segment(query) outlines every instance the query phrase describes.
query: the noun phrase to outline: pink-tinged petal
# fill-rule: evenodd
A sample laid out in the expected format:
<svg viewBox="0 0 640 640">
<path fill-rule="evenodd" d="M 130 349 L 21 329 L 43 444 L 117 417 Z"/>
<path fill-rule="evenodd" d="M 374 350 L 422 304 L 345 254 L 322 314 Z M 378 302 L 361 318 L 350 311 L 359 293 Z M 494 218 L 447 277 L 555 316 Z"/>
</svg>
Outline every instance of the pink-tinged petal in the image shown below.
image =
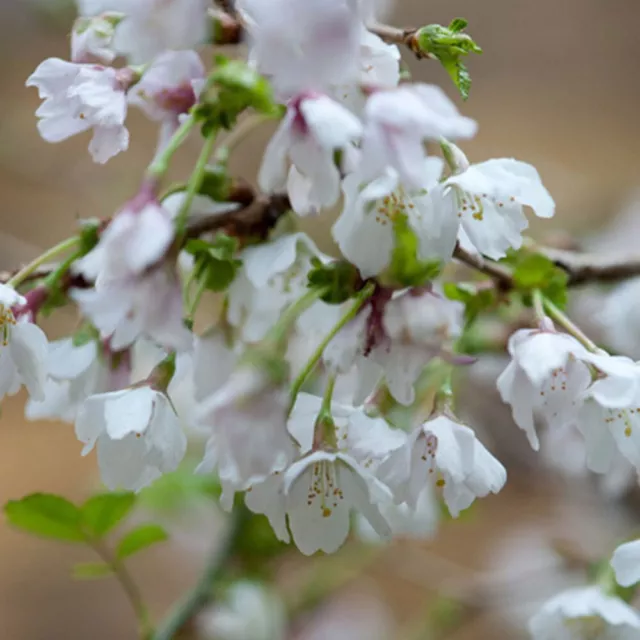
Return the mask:
<svg viewBox="0 0 640 640">
<path fill-rule="evenodd" d="M 103 164 L 119 153 L 128 149 L 129 143 L 129 133 L 126 127 L 122 126 L 110 126 L 108 127 L 97 127 L 95 128 L 93 137 L 89 145 L 89 150 L 94 161 L 98 163 Z"/>
</svg>

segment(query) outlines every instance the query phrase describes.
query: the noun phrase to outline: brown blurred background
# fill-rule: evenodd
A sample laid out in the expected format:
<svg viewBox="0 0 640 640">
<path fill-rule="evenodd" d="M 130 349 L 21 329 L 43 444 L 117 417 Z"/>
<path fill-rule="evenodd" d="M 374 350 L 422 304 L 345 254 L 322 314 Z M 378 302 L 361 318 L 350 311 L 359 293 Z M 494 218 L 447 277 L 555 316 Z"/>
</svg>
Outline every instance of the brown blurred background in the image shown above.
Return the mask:
<svg viewBox="0 0 640 640">
<path fill-rule="evenodd" d="M 474 83 L 464 113 L 480 121 L 479 135 L 465 147 L 474 161 L 493 156 L 513 156 L 535 164 L 559 206 L 553 225 L 578 234 L 605 223 L 639 181 L 640 129 L 638 125 L 640 42 L 640 4 L 635 0 L 398 0 L 394 20 L 400 26 L 447 22 L 455 16 L 465 16 L 485 55 L 469 61 Z M 509 424 L 508 413 L 481 387 L 472 387 L 468 402 L 483 409 L 490 445 L 507 466 L 512 478 L 501 496 L 482 500 L 469 519 L 443 527 L 435 541 L 418 550 L 397 545 L 358 584 L 383 596 L 395 621 L 406 623 L 421 615 L 435 590 L 456 591 L 471 579 L 483 597 L 478 610 L 447 639 L 526 638 L 510 622 L 522 623 L 515 610 L 553 593 L 556 559 L 544 551 L 545 539 L 563 536 L 591 552 L 604 555 L 634 518 L 633 508 L 600 498 L 591 481 L 568 482 L 540 470 L 518 431 Z M 24 87 L 26 78 L 45 56 L 68 57 L 68 19 L 53 10 L 54 0 L 0 0 L 0 203 L 0 268 L 11 268 L 73 232 L 76 218 L 109 215 L 136 187 L 141 170 L 150 159 L 155 143 L 153 129 L 134 113 L 130 119 L 131 150 L 101 167 L 91 163 L 84 136 L 55 146 L 41 141 L 36 130 L 37 93 Z M 27 537 L 0 524 L 0 640 L 106 640 L 134 638 L 134 625 L 127 603 L 113 582 L 79 583 L 68 577 L 73 561 L 90 560 L 90 553 Z M 87 494 L 96 481 L 94 458 L 82 459 L 71 426 L 26 423 L 21 416 L 23 395 L 4 401 L 0 426 L 0 501 L 44 489 L 76 498 Z M 200 557 L 166 545 L 131 563 L 155 614 L 162 612 L 195 576 Z M 239 148 L 233 170 L 252 178 L 259 156 L 256 138 Z M 436 63 L 409 61 L 415 78 L 444 85 L 454 95 L 448 79 Z M 194 147 L 181 154 L 186 168 Z M 54 335 L 65 316 L 50 323 Z M 326 239 L 327 224 L 316 233 Z"/>
</svg>

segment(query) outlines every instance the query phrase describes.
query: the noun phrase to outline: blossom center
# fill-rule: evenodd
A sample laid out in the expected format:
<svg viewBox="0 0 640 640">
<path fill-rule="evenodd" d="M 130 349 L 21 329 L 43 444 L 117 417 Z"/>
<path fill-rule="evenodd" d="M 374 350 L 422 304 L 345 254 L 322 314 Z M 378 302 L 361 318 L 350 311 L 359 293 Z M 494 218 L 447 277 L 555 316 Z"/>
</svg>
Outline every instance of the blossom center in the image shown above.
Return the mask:
<svg viewBox="0 0 640 640">
<path fill-rule="evenodd" d="M 327 461 L 315 462 L 311 471 L 311 480 L 309 490 L 307 496 L 307 505 L 311 507 L 318 508 L 324 518 L 330 517 L 340 501 L 344 499 L 344 494 L 337 484 L 337 476 L 336 467 L 334 463 Z"/>
<path fill-rule="evenodd" d="M 624 434 L 627 438 L 632 436 L 634 424 L 633 423 L 633 414 L 640 414 L 640 407 L 625 409 L 606 409 L 604 421 L 606 425 L 614 426 L 620 423 L 624 426 Z"/>
<path fill-rule="evenodd" d="M 414 209 L 415 206 L 402 187 L 400 187 L 387 196 L 378 201 L 375 211 L 375 218 L 376 222 L 383 226 L 393 223 L 399 219 L 406 216 L 410 210 Z"/>
<path fill-rule="evenodd" d="M 2 346 L 7 346 L 9 343 L 12 328 L 16 323 L 14 314 L 11 308 L 0 304 L 0 336 L 2 340 Z"/>
</svg>

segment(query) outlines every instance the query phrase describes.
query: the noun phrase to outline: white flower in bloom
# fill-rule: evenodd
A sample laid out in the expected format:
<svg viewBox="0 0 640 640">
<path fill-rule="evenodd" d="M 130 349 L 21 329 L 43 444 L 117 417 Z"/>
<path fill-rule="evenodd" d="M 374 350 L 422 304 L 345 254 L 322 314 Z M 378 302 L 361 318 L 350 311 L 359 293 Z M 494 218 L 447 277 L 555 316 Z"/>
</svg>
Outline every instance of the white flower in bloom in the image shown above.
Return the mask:
<svg viewBox="0 0 640 640">
<path fill-rule="evenodd" d="M 104 163 L 120 152 L 128 149 L 129 133 L 124 124 L 127 112 L 125 91 L 131 81 L 131 73 L 128 69 L 118 70 L 87 64 L 77 64 L 50 57 L 40 64 L 27 81 L 27 86 L 36 86 L 43 103 L 36 112 L 40 135 L 48 142 L 57 143 L 81 132 L 93 129 L 93 137 L 89 145 L 89 150 L 95 162 Z"/>
<path fill-rule="evenodd" d="M 421 160 L 423 183 L 418 191 L 409 190 L 400 181 L 397 173 L 389 171 L 360 190 L 358 174 L 350 174 L 342 181 L 345 198 L 343 211 L 332 229 L 332 235 L 345 257 L 357 266 L 364 279 L 379 274 L 390 265 L 395 242 L 396 226 L 407 224 L 418 240 L 418 260 L 449 259 L 453 251 L 458 227 L 456 221 L 449 216 L 442 216 L 446 212 L 441 205 L 440 188 L 436 185 L 443 168 L 442 159 L 433 157 Z"/>
<path fill-rule="evenodd" d="M 0 283 L 0 401 L 7 394 L 13 395 L 24 385 L 33 399 L 43 401 L 46 378 L 46 365 L 48 349 L 48 341 L 43 331 L 35 324 L 29 321 L 26 316 L 16 319 L 13 308 L 26 304 L 26 300 L 11 287 Z"/>
<path fill-rule="evenodd" d="M 127 94 L 128 104 L 138 106 L 150 119 L 162 123 L 163 129 L 161 137 L 168 139 L 179 125 L 180 116 L 187 113 L 196 102 L 196 95 L 193 88 L 193 83 L 203 79 L 205 75 L 205 68 L 198 54 L 194 51 L 168 51 L 158 56 L 144 73 L 141 79 Z"/>
<path fill-rule="evenodd" d="M 628 358 L 597 354 L 590 354 L 583 358 L 598 370 L 595 382 L 586 391 L 584 402 L 580 408 L 576 424 L 585 439 L 588 468 L 595 472 L 609 473 L 616 458 L 616 448 L 636 469 L 640 470 L 640 367 Z"/>
<path fill-rule="evenodd" d="M 86 398 L 93 394 L 108 391 L 106 384 L 108 377 L 108 369 L 98 356 L 98 344 L 93 339 L 83 345 L 75 346 L 72 337 L 50 342 L 47 363 L 48 378 L 44 387 L 44 397 L 41 401 L 30 397 L 25 408 L 25 415 L 29 420 L 50 419 L 59 419 L 70 422 L 74 421 L 79 407 Z"/>
<path fill-rule="evenodd" d="M 603 331 L 603 342 L 608 345 L 614 350 L 628 355 L 635 358 L 640 358 L 640 313 L 636 301 L 640 296 L 640 278 L 633 278 L 613 287 L 606 295 L 603 300 L 597 299 L 598 307 L 595 314 L 598 325 Z"/>
<path fill-rule="evenodd" d="M 361 123 L 351 112 L 327 96 L 311 94 L 303 94 L 290 102 L 284 119 L 267 147 L 259 174 L 259 184 L 264 192 L 284 192 L 287 187 L 293 209 L 301 215 L 312 213 L 335 204 L 340 194 L 340 172 L 335 163 L 334 152 L 345 148 L 361 134 Z M 289 170 L 287 159 L 292 163 Z"/>
<path fill-rule="evenodd" d="M 529 226 L 522 207 L 530 207 L 540 218 L 551 218 L 555 211 L 555 204 L 551 196 L 542 183 L 539 175 L 533 166 L 513 159 L 493 159 L 471 166 L 461 173 L 451 176 L 444 184 L 451 189 L 449 203 L 452 209 L 451 216 L 457 217 L 466 236 L 479 252 L 493 259 L 501 259 L 509 248 L 519 249 L 522 244 L 522 232 Z"/>
<path fill-rule="evenodd" d="M 114 350 L 120 350 L 131 345 L 141 336 L 149 337 L 165 347 L 180 350 L 191 349 L 191 334 L 186 328 L 183 321 L 183 309 L 182 288 L 176 273 L 170 265 L 162 265 L 142 275 L 117 278 L 99 277 L 93 289 L 72 289 L 71 295 L 83 312 L 99 330 L 102 338 L 109 338 L 111 346 Z"/>
<path fill-rule="evenodd" d="M 509 338 L 508 349 L 512 360 L 497 380 L 497 387 L 503 401 L 511 405 L 514 422 L 526 433 L 531 445 L 535 450 L 539 450 L 539 441 L 536 431 L 534 417 L 539 415 L 553 429 L 574 421 L 581 404 L 582 396 L 592 379 L 588 368 L 581 360 L 589 355 L 586 349 L 574 338 L 566 334 L 556 332 L 550 323 L 543 328 L 534 330 L 518 330 Z"/>
<path fill-rule="evenodd" d="M 288 543 L 290 531 L 295 543 L 302 552 L 309 555 L 318 550 L 333 552 L 342 545 L 350 529 L 349 512 L 353 510 L 359 512 L 370 524 L 378 536 L 388 539 L 390 531 L 378 508 L 378 502 L 389 501 L 390 493 L 370 472 L 390 449 L 397 447 L 404 441 L 404 434 L 390 428 L 383 419 L 366 417 L 362 410 L 332 402 L 331 410 L 336 429 L 338 451 L 312 450 L 315 423 L 322 403 L 321 398 L 300 392 L 289 419 L 288 429 L 300 445 L 300 453 L 306 455 L 286 469 L 251 487 L 245 497 L 246 506 L 253 511 L 267 516 L 278 538 Z"/>
<path fill-rule="evenodd" d="M 311 257 L 318 257 L 323 260 L 327 260 L 326 256 L 321 254 L 311 239 L 305 233 L 294 233 L 260 245 L 246 248 L 240 256 L 243 264 L 228 291 L 228 319 L 232 326 L 240 328 L 242 339 L 248 342 L 256 342 L 261 340 L 278 319 L 283 310 L 303 295 L 306 290 L 308 272 L 311 267 Z M 324 303 L 318 302 L 311 309 L 322 307 Z"/>
<path fill-rule="evenodd" d="M 476 497 L 484 497 L 490 493 L 499 493 L 506 481 L 506 471 L 499 461 L 479 442 L 471 429 L 443 415 L 439 415 L 430 419 L 411 433 L 403 445 L 391 453 L 378 469 L 378 477 L 393 490 L 397 503 L 405 502 L 414 509 L 426 484 L 443 487 L 443 498 L 452 516 L 457 517 L 461 511 L 469 507 Z"/>
<path fill-rule="evenodd" d="M 387 44 L 378 36 L 363 28 L 361 32 L 360 49 L 360 73 L 359 78 L 349 84 L 340 85 L 331 89 L 331 94 L 355 113 L 360 115 L 364 112 L 367 96 L 362 88 L 390 89 L 398 85 L 400 78 L 400 61 L 401 57 L 399 49 L 396 44 Z"/>
<path fill-rule="evenodd" d="M 83 455 L 87 454 L 96 446 L 99 466 L 103 482 L 110 489 L 122 488 L 130 490 L 139 490 L 164 474 L 175 470 L 184 456 L 187 442 L 176 415 L 167 396 L 147 386 L 141 386 L 111 393 L 95 395 L 87 399 L 78 412 L 76 423 L 76 437 L 85 444 Z"/>
<path fill-rule="evenodd" d="M 354 3 L 349 0 L 272 0 L 266 4 L 263 0 L 242 0 L 237 3 L 239 9 L 246 14 L 251 48 L 250 57 L 256 64 L 259 71 L 269 78 L 279 99 L 286 100 L 302 91 L 313 90 L 320 91 L 327 90 L 331 85 L 346 83 L 358 77 L 358 70 L 361 21 Z"/>
<path fill-rule="evenodd" d="M 74 264 L 74 270 L 91 282 L 99 277 L 105 278 L 124 277 L 141 274 L 160 261 L 166 253 L 174 238 L 174 229 L 171 213 L 153 198 L 145 193 L 143 188 L 141 194 L 130 201 L 115 216 L 101 235 L 98 243 L 94 249 Z"/>
<path fill-rule="evenodd" d="M 99 15 L 92 17 L 80 17 L 75 20 L 71 34 L 71 61 L 77 63 L 86 63 L 111 64 L 116 56 L 112 46 L 115 26 L 120 19 L 119 15 L 111 13 Z"/>
<path fill-rule="evenodd" d="M 628 587 L 640 582 L 640 539 L 620 545 L 615 551 L 611 561 L 611 565 L 614 570 L 616 579 L 619 584 L 624 587 Z"/>
<path fill-rule="evenodd" d="M 357 171 L 361 182 L 367 182 L 381 176 L 387 167 L 391 167 L 399 174 L 401 182 L 409 189 L 418 190 L 424 188 L 424 140 L 439 140 L 442 136 L 452 139 L 473 137 L 477 128 L 475 121 L 460 115 L 455 106 L 439 87 L 423 84 L 409 84 L 390 91 L 375 91 L 368 99 L 365 108 L 361 163 Z"/>
<path fill-rule="evenodd" d="M 226 383 L 200 404 L 198 412 L 198 425 L 209 428 L 211 435 L 208 441 L 204 459 L 199 468 L 200 471 L 212 471 L 215 467 L 224 490 L 222 501 L 224 507 L 230 509 L 234 491 L 244 490 L 273 474 L 286 468 L 296 455 L 296 447 L 286 427 L 289 398 L 286 388 L 272 381 L 268 373 L 247 364 L 236 369 Z"/>
<path fill-rule="evenodd" d="M 390 298 L 389 292 L 377 292 L 363 310 L 336 335 L 324 352 L 324 360 L 333 371 L 346 374 L 355 365 L 359 372 L 359 383 L 354 394 L 354 402 L 359 403 L 369 394 L 377 382 L 383 377 L 391 393 L 398 402 L 408 405 L 413 402 L 415 395 L 413 385 L 430 359 L 443 353 L 443 345 L 460 334 L 463 309 L 461 305 L 433 293 L 417 290 L 411 290 Z"/>
<path fill-rule="evenodd" d="M 233 583 L 226 591 L 218 603 L 198 616 L 196 623 L 199 638 L 203 640 L 286 640 L 286 617 L 283 604 L 275 592 L 258 583 L 243 580 Z"/>
<path fill-rule="evenodd" d="M 114 47 L 119 53 L 128 57 L 130 64 L 143 64 L 149 62 L 158 55 L 168 50 L 178 51 L 193 49 L 206 40 L 210 24 L 207 18 L 208 0 L 105 0 L 99 3 L 101 11 L 111 10 L 121 12 L 126 15 L 115 30 Z"/>
<path fill-rule="evenodd" d="M 419 540 L 425 540 L 433 538 L 436 534 L 441 516 L 441 508 L 432 486 L 426 485 L 418 497 L 415 508 L 410 507 L 407 503 L 396 504 L 392 499 L 379 503 L 380 511 L 390 527 L 394 538 L 405 538 Z M 363 517 L 359 517 L 357 523 L 358 536 L 365 542 L 376 544 L 383 541 Z"/>
<path fill-rule="evenodd" d="M 640 615 L 620 599 L 606 594 L 597 587 L 591 586 L 571 589 L 563 592 L 549 600 L 529 622 L 529 630 L 534 640 L 580 640 L 589 638 L 619 640 L 633 640 L 640 636 Z"/>
</svg>

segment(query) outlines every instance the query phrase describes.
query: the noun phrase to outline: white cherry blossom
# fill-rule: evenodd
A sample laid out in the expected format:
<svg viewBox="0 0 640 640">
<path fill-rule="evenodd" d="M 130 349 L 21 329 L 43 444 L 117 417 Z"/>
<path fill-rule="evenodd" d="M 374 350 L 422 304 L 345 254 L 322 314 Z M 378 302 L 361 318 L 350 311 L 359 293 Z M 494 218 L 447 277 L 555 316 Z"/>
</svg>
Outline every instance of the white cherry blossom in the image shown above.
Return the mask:
<svg viewBox="0 0 640 640">
<path fill-rule="evenodd" d="M 196 102 L 196 95 L 193 86 L 205 78 L 205 68 L 198 54 L 194 51 L 168 51 L 158 56 L 145 71 L 140 80 L 127 94 L 128 103 L 138 107 L 152 120 L 161 123 L 161 148 L 179 126 L 180 117 L 188 112 Z"/>
<path fill-rule="evenodd" d="M 166 395 L 146 385 L 110 393 L 94 395 L 87 399 L 78 412 L 76 420 L 76 437 L 85 444 L 83 455 L 87 454 L 96 446 L 99 466 L 103 482 L 110 489 L 122 488 L 130 490 L 139 490 L 164 474 L 175 470 L 184 456 L 186 449 L 186 438 L 181 428 L 177 417 Z"/>
<path fill-rule="evenodd" d="M 622 356 L 611 356 L 604 354 L 588 355 L 583 359 L 597 369 L 596 378 L 584 394 L 584 401 L 578 413 L 576 424 L 585 439 L 587 461 L 587 465 L 593 472 L 606 473 L 610 471 L 614 462 L 618 462 L 616 449 L 640 472 L 640 367 L 630 359 Z"/>
<path fill-rule="evenodd" d="M 443 169 L 442 159 L 433 157 L 422 160 L 422 186 L 417 190 L 411 190 L 399 181 L 399 175 L 393 171 L 388 171 L 361 189 L 358 175 L 354 173 L 347 176 L 342 183 L 345 199 L 342 212 L 332 229 L 332 235 L 345 257 L 357 266 L 364 278 L 380 275 L 390 264 L 394 247 L 397 224 L 407 224 L 418 239 L 418 260 L 450 259 L 455 244 L 458 226 L 456 221 L 450 216 L 443 216 L 446 212 L 442 206 L 441 189 L 437 184 Z"/>
<path fill-rule="evenodd" d="M 90 282 L 100 277 L 110 279 L 141 275 L 161 260 L 174 240 L 174 229 L 171 212 L 164 208 L 149 191 L 153 189 L 153 185 L 143 185 L 139 194 L 129 201 L 113 218 L 105 230 L 101 233 L 99 241 L 94 249 L 74 264 L 74 270 Z"/>
<path fill-rule="evenodd" d="M 295 233 L 283 236 L 275 240 L 245 249 L 240 255 L 243 263 L 228 291 L 228 319 L 231 325 L 240 329 L 240 336 L 247 342 L 256 342 L 262 339 L 266 333 L 275 323 L 284 309 L 295 301 L 306 291 L 307 275 L 311 267 L 311 257 L 317 257 L 324 261 L 329 260 L 317 248 L 311 239 L 305 233 Z M 313 310 L 327 306 L 319 301 L 306 312 L 313 315 Z"/>
<path fill-rule="evenodd" d="M 101 10 L 110 10 L 122 12 L 125 16 L 118 26 L 114 38 L 114 48 L 121 54 L 127 57 L 133 65 L 148 63 L 160 54 L 168 50 L 176 51 L 189 50 L 205 42 L 211 25 L 207 18 L 208 0 L 105 0 L 102 4 Z"/>
<path fill-rule="evenodd" d="M 27 314 L 16 316 L 15 310 L 27 304 L 27 300 L 8 285 L 0 284 L 0 400 L 7 394 L 13 395 L 24 385 L 32 398 L 43 401 L 45 391 L 48 342 L 44 332 L 34 323 L 30 321 Z"/>
<path fill-rule="evenodd" d="M 358 77 L 360 35 L 362 24 L 358 9 L 351 0 L 276 0 L 266 3 L 262 0 L 242 0 L 237 3 L 240 10 L 245 14 L 250 43 L 250 59 L 256 63 L 258 70 L 270 79 L 279 99 L 286 100 L 302 91 L 323 91 L 336 84 L 346 83 Z"/>
<path fill-rule="evenodd" d="M 78 63 L 94 63 L 108 65 L 112 63 L 116 56 L 113 46 L 113 39 L 115 28 L 121 17 L 118 13 L 105 13 L 95 16 L 77 18 L 73 26 L 71 34 L 71 61 Z"/>
<path fill-rule="evenodd" d="M 640 539 L 634 541 L 625 543 L 619 546 L 615 551 L 611 561 L 611 565 L 615 573 L 616 580 L 622 587 L 629 587 L 640 582 Z"/>
<path fill-rule="evenodd" d="M 360 135 L 362 128 L 358 119 L 347 109 L 327 96 L 318 94 L 302 94 L 289 102 L 286 115 L 266 149 L 259 175 L 259 184 L 264 191 L 280 193 L 287 190 L 294 210 L 302 216 L 334 205 L 340 194 L 340 172 L 334 160 L 335 151 L 345 149 Z M 289 169 L 287 160 L 292 163 Z"/>
<path fill-rule="evenodd" d="M 426 485 L 443 487 L 443 498 L 452 516 L 457 517 L 461 511 L 470 506 L 476 497 L 484 497 L 491 493 L 499 493 L 506 481 L 506 471 L 499 461 L 479 442 L 471 429 L 444 415 L 436 415 L 413 431 L 402 446 L 390 453 L 388 457 L 380 466 L 377 473 L 378 477 L 391 488 L 398 503 L 406 502 L 411 507 L 415 508 Z"/>
<path fill-rule="evenodd" d="M 35 86 L 44 101 L 36 112 L 39 133 L 47 142 L 56 143 L 92 128 L 93 136 L 89 146 L 89 150 L 95 162 L 104 163 L 129 147 L 129 133 L 124 124 L 127 112 L 126 90 L 134 79 L 134 73 L 128 69 L 118 70 L 91 64 L 77 64 L 50 57 L 40 64 L 27 81 L 27 86 Z"/>
<path fill-rule="evenodd" d="M 388 166 L 394 169 L 407 189 L 420 191 L 424 186 L 424 140 L 438 140 L 443 136 L 451 139 L 472 137 L 476 131 L 477 125 L 473 120 L 460 115 L 456 107 L 438 86 L 422 84 L 410 84 L 388 91 L 374 91 L 367 101 L 365 108 L 361 163 L 357 171 L 361 182 L 368 182 L 382 175 Z"/>
<path fill-rule="evenodd" d="M 353 82 L 332 88 L 330 92 L 335 98 L 346 106 L 354 113 L 360 115 L 364 113 L 367 97 L 366 93 L 362 88 L 390 89 L 398 85 L 400 78 L 400 62 L 401 56 L 397 45 L 385 43 L 380 37 L 364 28 L 361 30 L 360 49 L 360 73 L 358 78 Z"/>
<path fill-rule="evenodd" d="M 264 480 L 272 474 L 283 470 L 291 463 L 297 453 L 295 445 L 286 427 L 289 396 L 286 389 L 270 378 L 269 373 L 246 363 L 239 366 L 222 386 L 200 404 L 198 411 L 198 425 L 210 428 L 210 437 L 207 443 L 205 457 L 199 468 L 202 473 L 216 469 L 224 491 L 221 504 L 230 509 L 234 491 L 244 490 Z"/>
<path fill-rule="evenodd" d="M 598 638 L 616 640 L 634 640 L 640 633 L 640 615 L 628 605 L 618 598 L 606 594 L 596 586 L 572 588 L 551 598 L 530 621 L 529 628 L 533 640 L 579 640 L 585 638 Z"/>
<path fill-rule="evenodd" d="M 330 343 L 324 353 L 324 360 L 331 369 L 338 373 L 348 373 L 353 366 L 357 367 L 359 374 L 359 382 L 356 386 L 354 401 L 359 404 L 370 393 L 377 382 L 383 377 L 394 399 L 402 404 L 411 405 L 415 396 L 413 385 L 430 359 L 445 354 L 444 348 L 448 342 L 457 336 L 461 330 L 462 306 L 435 293 L 418 289 L 404 292 L 391 297 L 390 293 L 382 290 L 374 295 L 356 317 L 343 328 Z"/>
<path fill-rule="evenodd" d="M 444 183 L 449 190 L 448 205 L 451 209 L 450 215 L 458 218 L 465 236 L 479 252 L 493 259 L 501 259 L 509 248 L 519 249 L 522 244 L 522 233 L 529 225 L 523 210 L 525 206 L 531 208 L 538 217 L 549 218 L 555 214 L 555 203 L 543 184 L 534 166 L 512 159 L 493 159 L 482 163 L 470 166 L 466 170 L 452 176 Z"/>
<path fill-rule="evenodd" d="M 370 473 L 389 450 L 404 442 L 404 434 L 391 429 L 383 419 L 367 417 L 361 409 L 336 403 L 331 404 L 332 419 L 336 429 L 336 450 L 315 443 L 314 429 L 322 403 L 322 398 L 300 392 L 289 419 L 288 428 L 299 444 L 302 457 L 286 469 L 253 486 L 246 494 L 245 501 L 249 509 L 267 516 L 278 538 L 286 542 L 290 541 L 289 530 L 296 546 L 308 556 L 319 550 L 331 552 L 340 547 L 348 535 L 350 527 L 349 513 L 353 510 L 361 514 L 369 523 L 379 537 L 386 539 L 390 536 L 389 526 L 381 515 L 378 504 L 390 501 L 390 492 Z"/>
<path fill-rule="evenodd" d="M 202 640 L 286 640 L 286 616 L 283 604 L 275 591 L 262 584 L 245 580 L 232 583 L 214 606 L 202 612 L 197 618 L 195 624 L 198 636 Z"/>
<path fill-rule="evenodd" d="M 526 434 L 532 447 L 537 451 L 540 445 L 535 426 L 535 416 L 541 417 L 553 429 L 574 421 L 581 404 L 583 394 L 591 382 L 591 373 L 582 359 L 588 357 L 588 352 L 576 339 L 566 334 L 555 331 L 549 320 L 540 329 L 516 331 L 509 339 L 508 350 L 512 360 L 497 380 L 497 387 L 503 401 L 511 406 L 514 421 Z"/>
</svg>

